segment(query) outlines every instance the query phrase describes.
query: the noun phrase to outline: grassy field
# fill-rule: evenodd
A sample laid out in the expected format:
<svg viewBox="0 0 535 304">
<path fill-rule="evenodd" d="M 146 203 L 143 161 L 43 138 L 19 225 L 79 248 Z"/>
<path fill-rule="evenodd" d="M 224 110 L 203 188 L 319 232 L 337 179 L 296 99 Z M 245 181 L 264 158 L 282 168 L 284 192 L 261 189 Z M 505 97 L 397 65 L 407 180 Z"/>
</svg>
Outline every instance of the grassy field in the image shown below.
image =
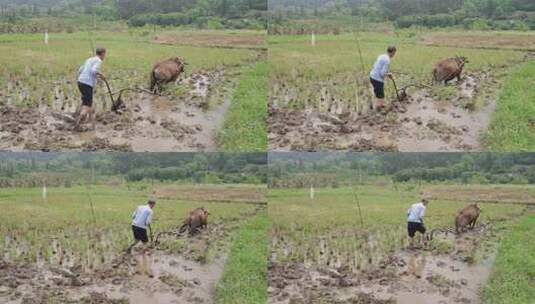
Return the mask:
<svg viewBox="0 0 535 304">
<path fill-rule="evenodd" d="M 151 193 L 148 186 L 136 188 L 97 186 L 88 191 L 85 187 L 61 188 L 49 188 L 46 202 L 42 197 L 41 189 L 25 189 L 3 190 L 0 196 L 0 206 L 5 209 L 1 216 L 3 222 L 0 242 L 3 255 L 8 261 L 30 263 L 46 263 L 55 264 L 60 263 L 59 258 L 64 259 L 63 265 L 81 265 L 86 272 L 96 271 L 108 264 L 132 242 L 130 227 L 132 213 L 138 205 L 144 204 Z M 245 213 L 253 212 L 256 206 L 242 203 L 211 203 L 200 200 L 159 199 L 155 208 L 153 228 L 154 233 L 171 230 L 181 225 L 182 221 L 192 209 L 203 206 L 211 212 L 210 221 L 226 223 L 243 217 Z M 91 209 L 91 201 L 94 207 L 95 223 L 93 221 Z"/>
<path fill-rule="evenodd" d="M 257 151 L 259 152 L 267 150 L 266 122 L 267 116 L 267 65 L 264 63 L 260 63 L 246 72 L 241 78 L 240 83 L 234 93 L 233 102 L 230 107 L 227 119 L 219 135 L 219 140 L 221 148 L 226 151 Z"/>
<path fill-rule="evenodd" d="M 354 269 L 360 269 L 370 264 L 374 264 L 386 256 L 407 245 L 406 228 L 406 212 L 410 205 L 418 200 L 422 191 L 432 193 L 437 190 L 437 186 L 420 188 L 412 184 L 401 184 L 396 189 L 390 186 L 358 186 L 355 190 L 361 206 L 362 226 L 360 221 L 359 210 L 351 188 L 341 188 L 335 189 L 327 188 L 315 189 L 315 199 L 310 201 L 308 189 L 274 189 L 269 191 L 268 199 L 270 204 L 269 213 L 272 224 L 270 231 L 272 242 L 271 252 L 275 255 L 278 262 L 294 262 L 324 265 L 332 264 L 335 260 Z M 465 189 L 467 194 L 465 202 L 442 199 L 432 199 L 426 214 L 426 225 L 429 230 L 454 226 L 454 218 L 458 211 L 468 204 L 471 198 L 470 193 L 482 190 L 485 186 L 471 187 L 458 185 L 458 189 Z M 481 222 L 501 220 L 519 215 L 523 209 L 522 205 L 484 204 L 482 207 Z M 511 187 L 513 191 L 524 193 L 533 193 L 533 188 Z M 501 189 L 496 189 L 487 185 L 485 193 L 499 193 Z M 319 252 L 330 252 L 327 257 Z"/>
<path fill-rule="evenodd" d="M 268 245 L 266 236 L 269 225 L 268 217 L 264 214 L 251 219 L 238 234 L 232 246 L 229 259 L 224 273 L 223 278 L 218 286 L 217 293 L 218 303 L 224 304 L 228 303 L 237 304 L 262 304 L 267 302 L 267 249 Z"/>
<path fill-rule="evenodd" d="M 506 236 L 499 247 L 497 259 L 489 283 L 484 290 L 484 295 L 485 303 L 532 303 L 535 298 L 535 288 L 533 282 L 535 275 L 535 243 L 532 238 L 535 232 L 535 217 L 532 213 L 515 226 L 509 235 Z"/>
<path fill-rule="evenodd" d="M 498 107 L 490 126 L 488 135 L 486 139 L 489 149 L 495 151 L 533 151 L 535 147 L 535 90 L 532 89 L 535 84 L 535 62 L 530 62 L 513 72 L 506 81 L 504 90 L 500 93 Z"/>
</svg>

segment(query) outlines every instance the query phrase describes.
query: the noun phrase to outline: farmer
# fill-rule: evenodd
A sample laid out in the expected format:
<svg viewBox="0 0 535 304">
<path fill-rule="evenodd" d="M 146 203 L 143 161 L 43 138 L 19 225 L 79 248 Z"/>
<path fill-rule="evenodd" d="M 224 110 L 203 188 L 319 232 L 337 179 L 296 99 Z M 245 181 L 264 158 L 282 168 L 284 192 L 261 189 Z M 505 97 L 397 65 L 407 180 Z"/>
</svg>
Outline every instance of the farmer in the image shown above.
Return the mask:
<svg viewBox="0 0 535 304">
<path fill-rule="evenodd" d="M 150 268 L 147 261 L 147 256 L 151 256 L 147 245 L 149 241 L 147 232 L 147 228 L 151 229 L 150 228 L 153 213 L 153 209 L 156 204 L 155 200 L 149 200 L 146 205 L 141 205 L 137 207 L 132 216 L 133 220 L 132 225 L 132 229 L 135 241 L 128 249 L 128 252 L 140 242 L 143 244 L 142 250 L 142 262 L 137 264 L 142 267 L 137 271 L 142 274 L 145 273 L 150 277 L 153 276 Z"/>
<path fill-rule="evenodd" d="M 409 245 L 410 249 L 414 247 L 414 239 L 416 232 L 420 232 L 423 236 L 426 231 L 424 224 L 423 219 L 425 215 L 426 208 L 429 203 L 428 199 L 424 198 L 419 202 L 414 204 L 409 208 L 407 213 L 408 215 L 408 226 Z"/>
<path fill-rule="evenodd" d="M 375 62 L 372 70 L 370 73 L 370 80 L 373 87 L 374 92 L 376 99 L 376 109 L 380 110 L 385 107 L 384 100 L 385 96 L 384 89 L 385 76 L 393 80 L 393 75 L 389 72 L 389 68 L 391 60 L 395 55 L 397 51 L 396 46 L 389 46 L 387 49 L 387 53 L 379 56 Z"/>
<path fill-rule="evenodd" d="M 105 77 L 100 72 L 100 67 L 106 56 L 106 49 L 100 47 L 96 49 L 96 56 L 88 59 L 85 62 L 79 69 L 78 85 L 79 90 L 82 96 L 82 106 L 75 125 L 76 129 L 79 129 L 80 123 L 84 121 L 88 117 L 89 121 L 92 121 L 93 109 L 92 110 L 94 88 L 99 78 L 105 81 Z"/>
</svg>

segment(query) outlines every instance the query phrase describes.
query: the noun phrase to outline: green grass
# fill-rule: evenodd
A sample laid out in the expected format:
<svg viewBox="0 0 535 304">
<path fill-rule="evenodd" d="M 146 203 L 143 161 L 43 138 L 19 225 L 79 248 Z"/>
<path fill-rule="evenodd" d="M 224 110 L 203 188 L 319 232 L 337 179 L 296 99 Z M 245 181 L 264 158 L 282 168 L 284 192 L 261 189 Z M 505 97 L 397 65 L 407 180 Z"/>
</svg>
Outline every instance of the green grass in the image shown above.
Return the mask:
<svg viewBox="0 0 535 304">
<path fill-rule="evenodd" d="M 500 95 L 497 109 L 492 119 L 486 139 L 489 149 L 493 151 L 531 151 L 535 150 L 535 90 L 533 89 L 535 85 L 535 60 L 526 64 L 513 73 L 508 79 L 503 90 Z"/>
<path fill-rule="evenodd" d="M 99 269 L 114 258 L 132 242 L 130 227 L 132 213 L 138 205 L 145 204 L 152 192 L 147 188 L 133 188 L 129 191 L 126 187 L 96 186 L 88 192 L 85 187 L 61 188 L 49 188 L 47 201 L 43 201 L 40 189 L 3 189 L 0 198 L 0 208 L 5 209 L 0 215 L 0 250 L 5 258 L 14 262 L 37 263 L 40 259 L 54 263 L 55 255 L 53 251 L 62 252 L 69 257 L 69 263 L 82 266 L 88 271 Z M 168 231 L 180 225 L 182 221 L 192 209 L 203 206 L 211 212 L 210 221 L 214 222 L 238 219 L 242 213 L 251 212 L 255 206 L 236 203 L 225 204 L 173 199 L 159 199 L 154 211 L 153 232 Z M 95 211 L 96 225 L 92 221 L 90 203 L 92 199 Z M 54 249 L 58 245 L 62 250 Z M 53 245 L 52 240 L 58 244 Z"/>
<path fill-rule="evenodd" d="M 369 263 L 373 264 L 385 256 L 407 245 L 406 226 L 406 213 L 410 205 L 418 201 L 421 190 L 411 184 L 402 184 L 398 186 L 399 191 L 387 186 L 360 185 L 356 191 L 360 202 L 363 222 L 361 227 L 358 207 L 354 199 L 351 188 L 320 188 L 315 190 L 315 199 L 311 202 L 308 189 L 271 189 L 268 194 L 270 221 L 271 219 L 270 237 L 275 240 L 271 249 L 279 262 L 307 262 L 325 265 L 329 263 L 340 263 L 359 269 Z M 433 199 L 428 207 L 425 220 L 428 231 L 436 228 L 453 227 L 455 215 L 469 202 L 462 202 Z M 522 212 L 522 206 L 503 204 L 484 204 L 480 220 L 484 222 L 514 217 Z M 330 252 L 326 256 L 319 252 Z M 488 186 L 486 190 L 491 190 L 492 186 Z M 479 191 L 486 186 L 480 186 Z M 465 186 L 458 185 L 459 189 Z"/>
<path fill-rule="evenodd" d="M 217 288 L 217 303 L 222 304 L 230 303 L 235 304 L 264 304 L 267 300 L 267 250 L 268 244 L 266 239 L 269 222 L 267 214 L 263 213 L 250 220 L 238 233 L 232 244 L 230 255 L 225 267 L 223 277 Z"/>
<path fill-rule="evenodd" d="M 248 70 L 241 76 L 239 85 L 233 95 L 232 102 L 223 127 L 218 138 L 222 150 L 235 152 L 240 151 L 267 151 L 267 89 L 267 72 L 268 68 L 266 63 L 258 63 L 255 67 Z"/>
<path fill-rule="evenodd" d="M 535 217 L 533 214 L 522 219 L 520 223 L 514 227 L 512 231 L 501 243 L 498 252 L 497 258 L 488 284 L 483 291 L 484 303 L 493 304 L 507 304 L 511 303 L 520 304 L 527 304 L 534 303 L 535 295 L 535 242 L 534 238 L 535 232 Z"/>
</svg>

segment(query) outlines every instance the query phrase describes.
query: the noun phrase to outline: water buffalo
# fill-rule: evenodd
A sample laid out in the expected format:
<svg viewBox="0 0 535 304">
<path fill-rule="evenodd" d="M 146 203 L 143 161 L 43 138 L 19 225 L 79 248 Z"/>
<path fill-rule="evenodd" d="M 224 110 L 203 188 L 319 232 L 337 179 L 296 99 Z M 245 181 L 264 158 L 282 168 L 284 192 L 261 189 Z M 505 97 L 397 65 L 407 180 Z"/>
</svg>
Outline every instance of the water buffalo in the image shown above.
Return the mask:
<svg viewBox="0 0 535 304">
<path fill-rule="evenodd" d="M 460 81 L 462 72 L 465 64 L 469 62 L 466 57 L 455 56 L 457 57 L 445 59 L 439 62 L 434 66 L 433 71 L 433 77 L 435 82 L 439 83 L 443 81 L 445 84 L 452 79 L 456 78 Z"/>
<path fill-rule="evenodd" d="M 472 229 L 475 225 L 478 218 L 481 212 L 481 208 L 476 204 L 471 204 L 460 211 L 458 215 L 456 216 L 455 221 L 456 233 L 458 234 L 466 228 Z"/>
<path fill-rule="evenodd" d="M 157 90 L 159 90 L 161 85 L 164 84 L 176 81 L 180 75 L 180 74 L 184 72 L 186 63 L 184 60 L 177 57 L 175 57 L 156 63 L 153 68 L 151 73 L 151 77 L 150 90 L 154 92 Z"/>
<path fill-rule="evenodd" d="M 209 212 L 203 207 L 192 210 L 186 219 L 185 219 L 184 223 L 180 229 L 180 234 L 188 230 L 190 234 L 194 234 L 196 232 L 201 228 L 207 227 L 208 218 Z"/>
</svg>

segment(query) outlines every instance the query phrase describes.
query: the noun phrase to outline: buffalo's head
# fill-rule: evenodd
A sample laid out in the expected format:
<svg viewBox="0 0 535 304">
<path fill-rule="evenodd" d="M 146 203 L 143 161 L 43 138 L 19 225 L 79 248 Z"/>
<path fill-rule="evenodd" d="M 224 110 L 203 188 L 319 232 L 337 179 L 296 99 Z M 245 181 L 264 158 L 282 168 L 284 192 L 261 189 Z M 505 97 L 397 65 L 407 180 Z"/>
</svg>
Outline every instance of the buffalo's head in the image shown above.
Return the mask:
<svg viewBox="0 0 535 304">
<path fill-rule="evenodd" d="M 188 65 L 188 64 L 183 58 L 177 57 L 172 57 L 171 60 L 172 61 L 180 65 Z"/>
<path fill-rule="evenodd" d="M 206 208 L 202 207 L 200 208 L 204 213 L 206 215 L 210 215 L 210 213 Z"/>
<path fill-rule="evenodd" d="M 459 64 L 459 65 L 463 66 L 467 63 L 469 63 L 468 59 L 466 58 L 468 57 L 460 56 L 456 56 L 455 59 Z"/>
</svg>

